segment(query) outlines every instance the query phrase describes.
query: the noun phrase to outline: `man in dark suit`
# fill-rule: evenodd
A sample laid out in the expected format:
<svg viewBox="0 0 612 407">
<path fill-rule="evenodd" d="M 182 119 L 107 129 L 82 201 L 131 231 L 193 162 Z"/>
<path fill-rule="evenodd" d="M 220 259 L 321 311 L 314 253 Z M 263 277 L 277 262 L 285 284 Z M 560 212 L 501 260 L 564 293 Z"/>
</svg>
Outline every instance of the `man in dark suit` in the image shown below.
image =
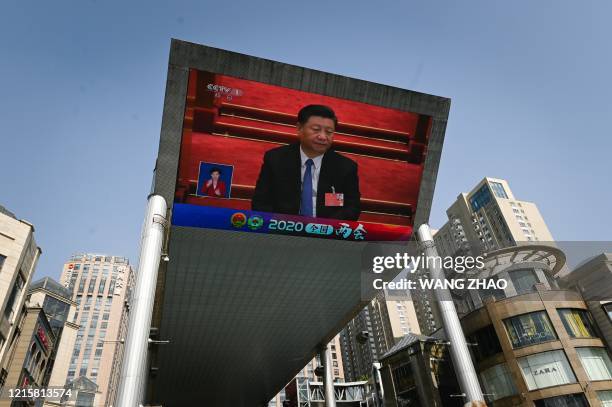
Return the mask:
<svg viewBox="0 0 612 407">
<path fill-rule="evenodd" d="M 298 115 L 297 132 L 299 143 L 280 147 L 265 152 L 263 163 L 252 200 L 252 210 L 348 220 L 358 220 L 360 213 L 360 196 L 357 164 L 352 160 L 331 150 L 337 119 L 332 109 L 322 105 L 308 105 L 300 110 Z"/>
</svg>

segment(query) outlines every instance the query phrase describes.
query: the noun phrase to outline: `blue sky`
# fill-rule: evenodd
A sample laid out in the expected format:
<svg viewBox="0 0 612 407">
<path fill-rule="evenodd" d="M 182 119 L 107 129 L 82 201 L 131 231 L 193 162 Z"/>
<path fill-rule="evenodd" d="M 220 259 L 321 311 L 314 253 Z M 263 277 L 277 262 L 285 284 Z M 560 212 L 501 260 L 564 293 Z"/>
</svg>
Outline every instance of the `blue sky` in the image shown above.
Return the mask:
<svg viewBox="0 0 612 407">
<path fill-rule="evenodd" d="M 612 54 L 610 50 L 612 2 L 529 1 L 497 2 L 486 1 L 448 2 L 283 1 L 249 2 L 172 1 L 162 2 L 71 1 L 31 2 L 7 0 L 0 7 L 0 203 L 36 226 L 36 238 L 43 251 L 36 276 L 58 276 L 65 258 L 76 252 L 98 252 L 128 256 L 136 264 L 140 229 L 158 144 L 170 39 L 177 38 L 270 59 L 451 98 L 452 104 L 431 218 L 434 228 L 445 221 L 445 210 L 461 191 L 467 192 L 485 175 L 507 179 L 517 198 L 537 203 L 556 240 L 611 240 L 610 133 L 608 123 L 612 113 Z"/>
</svg>

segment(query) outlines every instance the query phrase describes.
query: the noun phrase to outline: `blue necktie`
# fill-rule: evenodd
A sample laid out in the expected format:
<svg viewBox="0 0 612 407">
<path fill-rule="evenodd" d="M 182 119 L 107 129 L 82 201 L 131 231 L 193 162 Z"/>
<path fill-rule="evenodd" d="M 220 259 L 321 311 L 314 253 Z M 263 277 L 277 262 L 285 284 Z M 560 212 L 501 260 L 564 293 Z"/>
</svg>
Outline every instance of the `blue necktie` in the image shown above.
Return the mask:
<svg viewBox="0 0 612 407">
<path fill-rule="evenodd" d="M 312 197 L 313 199 L 312 178 L 312 167 L 314 163 L 312 159 L 308 159 L 305 163 L 306 167 L 303 179 L 302 186 L 301 198 L 300 215 L 313 217 L 313 204 Z"/>
</svg>

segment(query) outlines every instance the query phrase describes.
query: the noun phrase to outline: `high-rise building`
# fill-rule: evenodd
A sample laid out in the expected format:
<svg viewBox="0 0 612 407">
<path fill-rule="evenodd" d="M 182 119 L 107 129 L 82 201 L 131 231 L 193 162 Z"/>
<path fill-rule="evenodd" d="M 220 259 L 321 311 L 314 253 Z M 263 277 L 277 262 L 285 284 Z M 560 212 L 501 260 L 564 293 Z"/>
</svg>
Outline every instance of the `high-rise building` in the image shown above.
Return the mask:
<svg viewBox="0 0 612 407">
<path fill-rule="evenodd" d="M 448 221 L 437 231 L 434 238 L 439 254 L 444 256 L 465 253 L 480 254 L 493 250 L 515 245 L 519 242 L 552 242 L 553 238 L 537 207 L 534 203 L 516 199 L 507 182 L 501 179 L 486 177 L 481 181 L 468 193 L 461 193 L 456 200 L 447 210 Z"/>
<path fill-rule="evenodd" d="M 60 281 L 71 293 L 72 299 L 77 305 L 75 320 L 79 326 L 67 376 L 68 383 L 79 377 L 85 377 L 98 385 L 98 394 L 95 398 L 94 406 L 108 406 L 113 404 L 116 394 L 121 362 L 123 355 L 123 343 L 127 326 L 129 296 L 134 283 L 134 275 L 128 260 L 123 257 L 94 254 L 81 254 L 72 256 L 64 265 Z"/>
<path fill-rule="evenodd" d="M 25 315 L 25 300 L 26 288 L 29 284 L 34 273 L 41 251 L 34 238 L 34 226 L 26 221 L 17 219 L 15 215 L 0 205 L 0 391 L 4 388 L 8 373 L 8 366 L 13 356 Z"/>
<path fill-rule="evenodd" d="M 390 349 L 405 335 L 409 333 L 420 333 L 415 311 L 408 292 L 405 293 L 405 297 L 395 294 L 391 297 L 388 292 L 383 290 L 354 318 L 345 326 L 340 335 L 341 340 L 342 356 L 345 372 L 345 377 L 347 381 L 367 380 L 371 375 L 374 362 L 378 361 L 380 357 Z"/>
<path fill-rule="evenodd" d="M 460 256 L 465 255 L 478 256 L 495 250 L 530 242 L 552 244 L 553 238 L 537 207 L 534 203 L 516 199 L 507 182 L 502 179 L 486 177 L 481 181 L 468 193 L 461 193 L 456 200 L 446 211 L 448 220 L 433 236 L 439 256 Z M 432 300 L 430 293 L 422 291 L 414 291 L 413 298 L 416 312 L 422 333 L 428 335 L 441 327 L 438 311 Z M 419 270 L 420 275 L 427 274 L 427 270 Z"/>
<path fill-rule="evenodd" d="M 71 300 L 72 294 L 68 289 L 49 277 L 45 277 L 32 283 L 28 291 L 27 303 L 29 307 L 39 307 L 43 309 L 55 337 L 55 344 L 47 368 L 46 379 L 42 386 L 61 387 L 65 385 L 70 359 L 72 355 L 77 333 L 79 326 L 74 323 L 74 317 L 76 310 L 76 303 Z"/>
</svg>

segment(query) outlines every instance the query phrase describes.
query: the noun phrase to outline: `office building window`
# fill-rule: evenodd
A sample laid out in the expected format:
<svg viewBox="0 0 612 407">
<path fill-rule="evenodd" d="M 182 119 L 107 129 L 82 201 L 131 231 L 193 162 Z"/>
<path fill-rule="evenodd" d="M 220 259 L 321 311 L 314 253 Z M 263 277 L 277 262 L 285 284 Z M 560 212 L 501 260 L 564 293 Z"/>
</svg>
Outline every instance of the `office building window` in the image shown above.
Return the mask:
<svg viewBox="0 0 612 407">
<path fill-rule="evenodd" d="M 535 291 L 534 285 L 539 282 L 536 272 L 532 269 L 521 269 L 515 270 L 509 272 L 510 277 L 514 287 L 518 295 L 519 295 Z"/>
<path fill-rule="evenodd" d="M 592 318 L 589 312 L 585 310 L 575 309 L 559 309 L 558 311 L 564 326 L 568 334 L 573 338 L 588 338 L 597 337 Z"/>
<path fill-rule="evenodd" d="M 108 293 L 107 295 L 110 296 L 112 296 L 114 292 L 116 280 L 116 276 L 112 276 L 109 284 Z"/>
<path fill-rule="evenodd" d="M 476 212 L 490 202 L 492 198 L 491 194 L 487 185 L 485 183 L 478 191 L 474 193 L 470 199 L 470 204 L 474 212 Z"/>
<path fill-rule="evenodd" d="M 581 347 L 583 348 L 576 348 L 577 353 L 588 376 L 590 381 L 605 380 L 612 380 L 612 362 L 605 348 Z"/>
<path fill-rule="evenodd" d="M 516 348 L 535 344 L 556 339 L 557 337 L 548 317 L 545 311 L 539 311 L 521 315 L 504 320 L 505 325 L 507 330 L 513 347 Z"/>
<path fill-rule="evenodd" d="M 537 400 L 534 401 L 536 407 L 589 407 L 589 405 L 585 398 L 583 394 L 571 394 L 567 395 L 559 396 Z"/>
<path fill-rule="evenodd" d="M 519 364 L 526 383 L 530 391 L 547 387 L 561 385 L 576 382 L 576 379 L 565 354 L 562 350 L 555 350 L 531 355 L 518 359 Z"/>
<path fill-rule="evenodd" d="M 478 292 L 480 297 L 483 302 L 488 297 L 492 297 L 497 300 L 503 299 L 507 296 L 505 296 L 505 291 L 502 289 L 495 288 L 492 288 L 488 289 L 478 289 Z M 492 280 L 497 281 L 499 277 L 495 276 L 490 279 L 486 279 L 488 282 L 488 280 Z"/>
<path fill-rule="evenodd" d="M 83 293 L 85 285 L 88 275 L 88 270 L 84 269 L 79 283 L 78 292 L 79 294 Z"/>
<path fill-rule="evenodd" d="M 597 396 L 602 405 L 602 407 L 612 407 L 612 390 L 606 390 L 604 391 L 597 391 Z"/>
<path fill-rule="evenodd" d="M 95 394 L 82 391 L 78 391 L 76 402 L 75 407 L 80 407 L 93 406 Z"/>
<path fill-rule="evenodd" d="M 103 277 L 100 282 L 99 288 L 98 291 L 98 295 L 103 295 L 106 282 L 106 278 Z"/>
<path fill-rule="evenodd" d="M 490 183 L 490 184 L 493 191 L 496 196 L 500 198 L 508 199 L 508 197 L 501 183 L 493 182 Z"/>
<path fill-rule="evenodd" d="M 487 398 L 489 402 L 503 398 L 517 393 L 516 387 L 515 387 L 509 370 L 506 364 L 502 363 L 489 368 L 480 373 L 480 376 L 483 386 L 484 393 L 488 394 Z"/>
<path fill-rule="evenodd" d="M 25 281 L 20 272 L 17 275 L 16 279 L 8 299 L 6 304 L 5 313 L 6 318 L 10 320 L 13 317 L 14 313 L 15 304 L 21 293 L 24 287 Z"/>
<path fill-rule="evenodd" d="M 43 304 L 43 308 L 47 315 L 51 318 L 55 320 L 59 321 L 63 323 L 67 317 L 70 306 L 68 303 L 59 300 L 53 297 L 49 296 L 45 296 Z"/>
<path fill-rule="evenodd" d="M 478 362 L 496 354 L 502 352 L 501 346 L 498 339 L 495 331 L 492 325 L 489 325 L 476 331 L 467 337 L 469 343 L 471 343 L 470 349 L 476 362 Z"/>
<path fill-rule="evenodd" d="M 88 290 L 88 294 L 92 294 L 94 291 L 96 283 L 96 277 L 92 276 L 90 280 Z"/>
</svg>

